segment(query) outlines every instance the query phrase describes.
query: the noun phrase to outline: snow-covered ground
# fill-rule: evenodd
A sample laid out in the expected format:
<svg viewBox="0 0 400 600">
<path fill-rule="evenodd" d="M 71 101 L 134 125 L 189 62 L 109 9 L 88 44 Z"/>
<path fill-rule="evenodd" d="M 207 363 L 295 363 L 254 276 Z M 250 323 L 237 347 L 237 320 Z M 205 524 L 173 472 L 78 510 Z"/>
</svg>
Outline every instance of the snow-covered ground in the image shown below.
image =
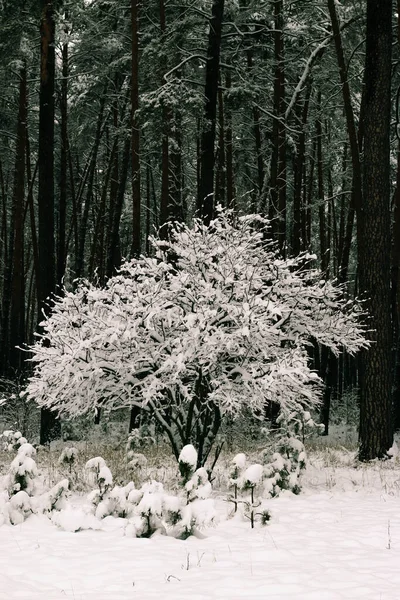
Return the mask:
<svg viewBox="0 0 400 600">
<path fill-rule="evenodd" d="M 33 515 L 20 526 L 0 526 L 0 600 L 11 600 L 159 600 L 240 600 L 357 600 L 398 600 L 400 596 L 400 467 L 379 465 L 358 468 L 346 467 L 342 452 L 340 466 L 335 466 L 335 455 L 330 456 L 331 464 L 322 466 L 323 458 L 314 457 L 305 477 L 305 488 L 300 496 L 286 495 L 269 501 L 272 518 L 268 525 L 251 530 L 249 523 L 238 518 L 226 520 L 227 505 L 221 498 L 217 502 L 221 519 L 217 528 L 206 531 L 203 539 L 192 537 L 185 542 L 159 535 L 148 540 L 124 537 L 124 520 L 107 517 L 101 524 L 102 530 L 71 533 L 57 529 L 46 517 Z"/>
</svg>

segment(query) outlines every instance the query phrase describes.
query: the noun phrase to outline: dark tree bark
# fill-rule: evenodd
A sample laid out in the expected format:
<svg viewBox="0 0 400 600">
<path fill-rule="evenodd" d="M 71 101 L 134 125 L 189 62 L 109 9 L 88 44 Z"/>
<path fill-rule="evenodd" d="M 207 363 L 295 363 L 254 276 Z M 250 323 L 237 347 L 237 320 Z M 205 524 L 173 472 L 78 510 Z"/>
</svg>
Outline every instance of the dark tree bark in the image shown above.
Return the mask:
<svg viewBox="0 0 400 600">
<path fill-rule="evenodd" d="M 344 107 L 352 166 L 352 188 L 351 203 L 348 213 L 346 227 L 346 231 L 341 258 L 341 262 L 339 266 L 339 281 L 343 282 L 347 279 L 347 275 L 355 215 L 357 212 L 357 236 L 360 237 L 360 215 L 362 200 L 362 177 L 360 155 L 360 145 L 362 137 L 362 133 L 357 133 L 348 78 L 348 71 L 346 63 L 338 17 L 335 4 L 335 0 L 328 0 L 328 6 L 331 20 L 340 77 Z M 364 111 L 364 104 L 362 100 L 362 108 Z"/>
<path fill-rule="evenodd" d="M 121 217 L 129 169 L 129 164 L 131 156 L 130 152 L 131 148 L 130 138 L 126 138 L 124 145 L 123 154 L 118 185 L 118 190 L 115 205 L 113 209 L 113 220 L 111 226 L 107 255 L 106 276 L 107 278 L 112 277 L 115 273 L 115 269 L 120 266 L 121 259 L 120 240 L 119 234 Z"/>
<path fill-rule="evenodd" d="M 55 81 L 55 39 L 54 7 L 51 0 L 41 0 L 41 21 L 40 25 L 41 45 L 40 91 L 39 102 L 39 150 L 38 155 L 39 167 L 38 222 L 38 242 L 39 264 L 38 279 L 39 323 L 42 318 L 41 311 L 49 312 L 49 307 L 46 299 L 55 292 L 56 279 L 54 220 L 54 103 Z M 46 444 L 60 435 L 60 422 L 55 413 L 43 407 L 41 413 L 40 444 Z"/>
<path fill-rule="evenodd" d="M 131 137 L 132 141 L 131 146 L 132 184 L 132 209 L 133 227 L 131 252 L 133 256 L 139 256 L 141 249 L 141 195 L 140 172 L 140 138 L 138 118 L 139 100 L 139 0 L 131 0 L 131 33 L 132 37 L 131 56 L 132 60 L 131 73 Z"/>
<path fill-rule="evenodd" d="M 274 51 L 275 63 L 274 86 L 274 117 L 272 131 L 272 150 L 271 163 L 269 216 L 272 221 L 272 230 L 277 240 L 280 252 L 284 257 L 286 250 L 286 139 L 285 114 L 285 80 L 284 57 L 284 38 L 283 31 L 284 17 L 283 13 L 284 7 L 284 0 L 274 0 Z"/>
<path fill-rule="evenodd" d="M 219 87 L 218 94 L 218 144 L 216 158 L 216 163 L 215 200 L 216 204 L 220 204 L 225 207 L 226 199 L 226 158 L 225 135 L 225 106 L 223 92 L 221 87 Z"/>
<path fill-rule="evenodd" d="M 320 110 L 321 112 L 321 93 L 319 92 L 317 101 L 319 114 L 318 115 L 316 124 L 317 146 L 317 159 L 318 203 L 319 227 L 320 257 L 320 264 L 322 272 L 326 275 L 327 267 L 327 253 L 328 249 L 327 238 L 326 213 L 324 181 L 324 173 L 322 149 L 322 126 Z"/>
<path fill-rule="evenodd" d="M 213 0 L 208 39 L 205 91 L 205 107 L 200 150 L 200 177 L 197 201 L 197 211 L 207 225 L 212 220 L 214 211 L 214 189 L 215 145 L 217 110 L 217 97 L 219 76 L 222 24 L 224 9 L 224 0 Z"/>
<path fill-rule="evenodd" d="M 394 428 L 397 432 L 400 428 L 400 137 L 399 133 L 400 121 L 400 87 L 398 87 L 396 97 L 396 117 L 397 153 L 397 163 L 396 186 L 393 198 L 393 214 L 392 259 L 392 311 L 394 342 L 395 351 L 394 368 L 393 402 Z M 397 0 L 397 42 L 400 43 L 400 0 Z"/>
<path fill-rule="evenodd" d="M 293 174 L 294 181 L 293 202 L 293 214 L 292 237 L 291 249 L 294 256 L 297 256 L 304 247 L 304 234 L 302 230 L 302 220 L 301 216 L 302 202 L 303 180 L 305 172 L 306 131 L 309 104 L 311 93 L 311 85 L 308 85 L 304 102 L 301 108 L 301 129 L 297 145 L 297 152 L 294 163 Z"/>
<path fill-rule="evenodd" d="M 324 384 L 323 403 L 321 409 L 321 422 L 324 426 L 324 435 L 329 435 L 330 412 L 332 399 L 337 388 L 338 366 L 338 358 L 331 352 L 325 348 L 322 350 L 327 354 L 324 378 Z"/>
<path fill-rule="evenodd" d="M 75 272 L 77 278 L 83 277 L 85 264 L 85 254 L 87 233 L 90 211 L 92 204 L 97 158 L 104 127 L 103 119 L 105 102 L 105 92 L 100 101 L 100 107 L 97 121 L 95 138 L 89 161 L 84 178 L 81 184 L 81 190 L 79 196 L 81 199 L 84 188 L 84 184 L 87 180 L 86 198 L 84 204 L 83 212 L 80 220 L 79 233 L 78 254 L 76 258 L 76 263 Z"/>
<path fill-rule="evenodd" d="M 373 342 L 369 351 L 363 354 L 361 374 L 360 417 L 360 447 L 359 456 L 362 461 L 385 457 L 393 442 L 391 406 L 392 376 L 392 338 L 390 276 L 390 136 L 391 90 L 392 22 L 392 0 L 367 0 L 367 22 L 365 80 L 364 157 L 364 184 L 359 243 L 359 268 L 360 290 L 365 294 L 370 315 L 371 338 Z"/>
<path fill-rule="evenodd" d="M 163 98 L 162 105 L 162 132 L 161 153 L 162 157 L 161 170 L 161 184 L 160 207 L 160 235 L 165 239 L 168 235 L 168 229 L 167 225 L 171 217 L 169 207 L 170 209 L 170 164 L 169 143 L 171 124 L 171 111 Z M 162 43 L 163 45 L 165 41 L 166 27 L 166 13 L 164 0 L 160 0 L 160 28 Z M 164 73 L 167 71 L 166 54 L 165 49 L 162 55 L 163 61 L 163 69 Z"/>
<path fill-rule="evenodd" d="M 235 186 L 233 152 L 233 146 L 232 118 L 231 111 L 227 110 L 225 116 L 225 139 L 226 161 L 226 202 L 229 209 L 236 209 Z M 229 71 L 226 75 L 226 89 L 229 91 L 231 87 L 231 75 Z"/>
<path fill-rule="evenodd" d="M 25 64 L 20 70 L 19 101 L 14 177 L 12 198 L 8 260 L 5 264 L 4 283 L 3 281 L 2 332 L 3 372 L 11 376 L 21 372 L 22 366 L 22 352 L 15 347 L 22 345 L 25 341 L 25 284 L 24 261 L 24 206 L 25 184 L 26 134 L 27 108 L 27 75 Z"/>
<path fill-rule="evenodd" d="M 68 131 L 67 127 L 68 109 L 67 105 L 68 95 L 68 79 L 69 71 L 68 42 L 62 44 L 62 70 L 61 93 L 60 105 L 61 119 L 61 141 L 60 164 L 60 187 L 59 196 L 58 219 L 57 259 L 57 283 L 60 287 L 65 272 L 66 258 L 66 220 L 67 198 L 67 183 L 68 161 Z M 65 26 L 64 32 L 68 35 L 68 26 Z M 68 18 L 68 11 L 66 14 L 66 21 Z"/>
</svg>

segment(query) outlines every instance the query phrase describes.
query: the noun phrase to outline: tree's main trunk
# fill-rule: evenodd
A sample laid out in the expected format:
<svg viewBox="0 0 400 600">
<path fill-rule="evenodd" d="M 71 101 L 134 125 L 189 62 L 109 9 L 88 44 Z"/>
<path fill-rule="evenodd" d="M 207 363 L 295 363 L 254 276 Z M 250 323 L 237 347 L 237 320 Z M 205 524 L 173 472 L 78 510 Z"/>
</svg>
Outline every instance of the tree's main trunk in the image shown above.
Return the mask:
<svg viewBox="0 0 400 600">
<path fill-rule="evenodd" d="M 67 103 L 68 97 L 68 77 L 69 73 L 68 62 L 68 44 L 66 41 L 62 47 L 62 71 L 61 94 L 60 110 L 61 114 L 61 140 L 60 163 L 60 187 L 59 200 L 58 223 L 57 263 L 57 284 L 61 285 L 65 270 L 66 260 L 66 217 L 67 195 L 68 148 L 67 122 L 68 112 L 68 107 Z M 65 27 L 65 33 L 68 34 L 68 27 Z M 68 18 L 66 13 L 66 19 Z"/>
<path fill-rule="evenodd" d="M 40 91 L 39 102 L 39 150 L 38 154 L 39 168 L 38 225 L 38 241 L 39 263 L 38 279 L 39 323 L 42 318 L 41 310 L 48 313 L 49 309 L 46 300 L 55 290 L 56 283 L 55 260 L 54 215 L 54 104 L 55 82 L 55 33 L 54 8 L 51 0 L 41 0 L 41 21 L 40 25 L 41 45 Z M 42 408 L 41 415 L 40 444 L 46 444 L 60 435 L 60 423 L 54 412 Z"/>
<path fill-rule="evenodd" d="M 200 160 L 200 177 L 197 204 L 197 210 L 207 225 L 212 219 L 214 210 L 214 194 L 215 140 L 216 134 L 217 100 L 221 46 L 222 24 L 224 9 L 224 0 L 213 0 L 208 41 L 205 91 L 205 107 L 203 127 L 201 139 Z"/>
<path fill-rule="evenodd" d="M 115 269 L 120 266 L 121 258 L 121 254 L 119 232 L 125 192 L 128 175 L 131 145 L 129 136 L 125 141 L 123 152 L 122 163 L 120 171 L 116 201 L 113 211 L 113 220 L 110 226 L 111 228 L 107 253 L 106 276 L 107 278 L 112 277 L 115 273 Z"/>
<path fill-rule="evenodd" d="M 400 428 L 400 137 L 397 132 L 398 143 L 397 152 L 397 166 L 396 187 L 393 200 L 393 213 L 392 260 L 392 312 L 395 354 L 394 363 L 393 407 L 394 421 L 394 428 L 397 432 Z M 400 0 L 397 0 L 397 42 L 400 43 Z M 400 115 L 398 107 L 396 113 L 396 131 L 399 132 L 400 120 Z"/>
<path fill-rule="evenodd" d="M 283 256 L 286 251 L 286 145 L 285 112 L 285 77 L 284 62 L 283 11 L 284 5 L 282 0 L 274 0 L 274 57 L 275 63 L 274 86 L 274 117 L 272 129 L 272 147 L 270 186 L 270 199 L 269 216 L 272 221 L 272 230 L 277 239 L 280 252 Z"/>
<path fill-rule="evenodd" d="M 76 258 L 76 277 L 79 278 L 84 275 L 86 241 L 90 210 L 92 205 L 93 194 L 97 157 L 103 130 L 103 120 L 105 100 L 105 96 L 104 94 L 100 100 L 100 108 L 96 128 L 96 132 L 94 144 L 86 173 L 85 180 L 87 183 L 86 197 L 82 215 L 80 222 L 79 233 L 78 254 Z M 82 183 L 81 193 L 80 196 L 82 196 L 84 183 Z"/>
<path fill-rule="evenodd" d="M 318 109 L 319 113 L 317 119 L 316 125 L 317 145 L 317 157 L 318 189 L 318 203 L 319 225 L 320 249 L 320 263 L 322 272 L 325 274 L 327 270 L 327 254 L 328 248 L 326 238 L 327 231 L 326 224 L 326 209 L 325 202 L 324 179 L 324 175 L 322 151 L 322 126 L 320 110 L 321 112 L 321 91 L 318 94 Z"/>
<path fill-rule="evenodd" d="M 132 56 L 131 81 L 131 136 L 132 142 L 131 146 L 132 184 L 132 215 L 133 221 L 132 244 L 131 251 L 133 256 L 139 256 L 141 249 L 141 195 L 140 172 L 140 139 L 138 119 L 139 99 L 139 37 L 138 33 L 139 29 L 139 0 L 131 0 L 131 23 L 132 45 L 131 52 Z"/>
<path fill-rule="evenodd" d="M 292 237 L 291 249 L 294 256 L 297 256 L 305 246 L 305 238 L 304 227 L 302 227 L 302 201 L 303 181 L 305 169 L 306 133 L 306 129 L 308 114 L 309 103 L 311 94 L 311 85 L 308 85 L 304 102 L 301 111 L 301 129 L 297 146 L 297 152 L 294 163 L 294 169 L 293 214 Z"/>
<path fill-rule="evenodd" d="M 348 73 L 342 41 L 339 22 L 335 4 L 335 0 L 328 0 L 328 6 L 331 19 L 340 78 L 342 89 L 342 93 L 346 120 L 353 174 L 352 177 L 352 189 L 351 204 L 349 208 L 343 250 L 339 267 L 339 281 L 346 281 L 347 275 L 354 220 L 354 217 L 357 212 L 357 236 L 360 237 L 360 217 L 362 198 L 362 179 L 360 155 L 360 145 L 362 137 L 362 132 L 357 133 L 348 78 Z M 364 111 L 364 104 L 362 99 L 362 108 Z M 362 121 L 360 118 L 360 126 Z"/>
<path fill-rule="evenodd" d="M 360 422 L 360 460 L 368 460 L 385 457 L 393 442 L 391 406 L 392 372 L 392 335 L 390 281 L 390 137 L 391 91 L 392 21 L 392 0 L 367 0 L 367 23 L 365 81 L 364 160 L 364 185 L 359 238 L 359 267 L 360 289 L 366 296 L 370 317 L 371 338 L 373 342 L 369 351 L 363 354 L 361 374 Z"/>
</svg>

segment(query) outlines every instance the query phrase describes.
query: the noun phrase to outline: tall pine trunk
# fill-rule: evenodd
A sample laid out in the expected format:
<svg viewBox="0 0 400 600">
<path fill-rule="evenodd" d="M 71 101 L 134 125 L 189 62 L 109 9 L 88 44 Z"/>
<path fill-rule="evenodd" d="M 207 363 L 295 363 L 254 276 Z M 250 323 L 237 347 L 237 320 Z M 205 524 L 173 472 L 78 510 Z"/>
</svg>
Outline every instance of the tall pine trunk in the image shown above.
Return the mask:
<svg viewBox="0 0 400 600">
<path fill-rule="evenodd" d="M 38 152 L 39 168 L 38 225 L 38 241 L 39 265 L 38 277 L 39 323 L 43 317 L 42 312 L 48 313 L 50 309 L 46 300 L 55 292 L 56 282 L 54 221 L 54 127 L 55 61 L 55 34 L 54 7 L 51 0 L 41 0 L 41 21 L 40 25 L 41 45 L 40 91 L 39 100 L 39 148 Z M 46 444 L 60 435 L 60 422 L 55 413 L 43 407 L 41 413 L 40 444 Z"/>
<path fill-rule="evenodd" d="M 215 145 L 217 110 L 217 98 L 219 75 L 222 28 L 222 23 L 224 11 L 224 0 L 213 0 L 208 39 L 205 92 L 205 106 L 200 149 L 200 177 L 197 202 L 197 211 L 207 225 L 212 220 L 214 211 L 214 189 Z"/>
<path fill-rule="evenodd" d="M 390 280 L 390 138 L 391 92 L 392 22 L 392 0 L 367 0 L 367 24 L 365 78 L 365 90 L 363 199 L 360 223 L 359 250 L 359 267 L 360 289 L 365 295 L 370 316 L 371 348 L 363 354 L 361 374 L 360 417 L 360 460 L 368 460 L 385 457 L 393 442 L 391 405 L 392 377 L 392 334 Z"/>
<path fill-rule="evenodd" d="M 141 195 L 140 172 L 140 139 L 138 119 L 139 99 L 139 0 L 131 0 L 131 33 L 132 37 L 131 54 L 132 63 L 131 68 L 131 155 L 132 177 L 132 217 L 133 221 L 132 244 L 131 251 L 133 256 L 139 256 L 141 249 Z"/>
</svg>

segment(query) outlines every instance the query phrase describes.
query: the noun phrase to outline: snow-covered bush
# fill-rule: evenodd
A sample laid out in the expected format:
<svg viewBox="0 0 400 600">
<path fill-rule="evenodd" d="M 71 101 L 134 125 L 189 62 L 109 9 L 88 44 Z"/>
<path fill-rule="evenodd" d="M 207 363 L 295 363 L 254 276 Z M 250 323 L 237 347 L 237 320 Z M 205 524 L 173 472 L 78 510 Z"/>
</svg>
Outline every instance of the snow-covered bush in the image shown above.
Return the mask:
<svg viewBox="0 0 400 600">
<path fill-rule="evenodd" d="M 11 497 L 5 508 L 6 517 L 12 525 L 18 525 L 24 522 L 25 519 L 32 513 L 31 500 L 29 496 L 26 491 L 21 490 Z"/>
<path fill-rule="evenodd" d="M 195 471 L 197 466 L 198 454 L 196 450 L 192 444 L 186 444 L 182 449 L 179 455 L 178 459 L 179 469 L 184 485 L 191 478 Z"/>
<path fill-rule="evenodd" d="M 5 489 L 1 496 L 0 509 L 2 513 L 3 520 L 14 525 L 22 523 L 31 513 L 39 513 L 51 516 L 53 512 L 62 510 L 65 506 L 66 497 L 69 489 L 69 480 L 65 479 L 56 484 L 51 490 L 43 492 L 40 488 L 43 486 L 38 484 L 39 474 L 35 460 L 36 450 L 31 444 L 24 442 L 19 446 L 16 457 L 12 461 L 8 472 L 4 480 Z M 18 436 L 16 440 L 20 441 L 22 438 Z"/>
<path fill-rule="evenodd" d="M 35 488 L 35 480 L 38 474 L 37 466 L 34 458 L 36 455 L 36 449 L 30 444 L 26 442 L 19 446 L 17 453 L 17 455 L 11 463 L 6 479 L 6 486 L 10 496 L 22 491 L 26 492 L 29 495 L 33 495 Z"/>
<path fill-rule="evenodd" d="M 98 456 L 87 461 L 85 468 L 89 473 L 89 477 L 90 481 L 94 482 L 98 487 L 88 495 L 88 499 L 93 507 L 93 511 L 95 514 L 99 506 L 106 498 L 111 489 L 113 481 L 112 474 L 105 461 L 102 457 Z"/>
<path fill-rule="evenodd" d="M 130 516 L 133 511 L 133 504 L 128 499 L 130 494 L 134 488 L 134 483 L 130 482 L 125 486 L 115 486 L 103 495 L 101 500 L 95 507 L 95 516 L 99 519 L 103 519 L 108 516 L 111 516 L 125 518 Z M 93 495 L 92 497 L 92 505 L 93 503 Z"/>
<path fill-rule="evenodd" d="M 30 349 L 35 368 L 27 388 L 28 397 L 42 406 L 73 416 L 135 405 L 150 413 L 168 437 L 177 460 L 183 446 L 190 442 L 199 449 L 198 466 L 205 466 L 224 415 L 238 415 L 246 407 L 255 412 L 264 410 L 268 403 L 275 401 L 286 415 L 314 405 L 319 401 L 320 380 L 310 369 L 306 347 L 311 338 L 337 355 L 344 348 L 352 354 L 367 346 L 363 329 L 359 324 L 360 306 L 345 300 L 344 288 L 324 280 L 320 272 L 305 267 L 312 257 L 303 255 L 297 258 L 282 259 L 272 245 L 265 242 L 268 223 L 258 215 L 238 217 L 229 212 L 222 212 L 208 227 L 196 219 L 191 228 L 183 224 L 171 225 L 169 240 L 152 239 L 155 256 L 136 258 L 124 263 L 120 271 L 101 289 L 83 281 L 73 293 L 66 290 L 55 300 L 52 312 L 42 323 L 43 336 Z"/>
<path fill-rule="evenodd" d="M 191 477 L 185 484 L 185 489 L 187 493 L 187 499 L 188 503 L 192 502 L 199 499 L 203 500 L 209 497 L 211 493 L 212 489 L 208 474 L 204 467 L 199 467 Z"/>
<path fill-rule="evenodd" d="M 79 453 L 77 448 L 73 447 L 64 447 L 59 458 L 59 464 L 62 465 L 68 466 L 69 472 L 71 475 L 73 467 L 76 463 Z"/>
<path fill-rule="evenodd" d="M 17 451 L 19 447 L 23 444 L 27 443 L 26 438 L 22 436 L 22 433 L 18 431 L 14 432 L 13 430 L 4 430 L 0 436 L 0 440 L 2 444 L 4 450 L 10 452 Z"/>
<path fill-rule="evenodd" d="M 54 511 L 60 511 L 66 508 L 66 500 L 69 489 L 69 479 L 63 479 L 54 486 L 48 491 L 37 497 L 31 498 L 31 503 L 33 512 L 38 513 L 48 514 Z"/>
<path fill-rule="evenodd" d="M 146 467 L 147 463 L 147 459 L 143 453 L 138 451 L 154 443 L 154 439 L 145 428 L 141 428 L 137 429 L 134 429 L 129 435 L 126 446 L 126 456 L 128 467 L 134 471 L 139 471 Z"/>
<path fill-rule="evenodd" d="M 252 464 L 244 472 L 242 478 L 242 490 L 250 490 L 250 500 L 245 502 L 246 512 L 248 514 L 252 528 L 254 528 L 256 510 L 260 508 L 261 504 L 261 499 L 255 493 L 256 488 L 260 489 L 264 473 L 263 466 L 260 464 Z"/>
<path fill-rule="evenodd" d="M 277 422 L 279 428 L 275 434 L 275 446 L 276 450 L 273 454 L 271 460 L 265 456 L 264 479 L 264 492 L 271 497 L 276 496 L 283 490 L 288 490 L 296 494 L 300 493 L 301 489 L 300 484 L 300 478 L 301 472 L 306 468 L 306 453 L 303 441 L 316 430 L 320 429 L 321 425 L 314 421 L 308 411 L 299 411 L 288 415 L 282 414 L 278 417 Z"/>
<path fill-rule="evenodd" d="M 92 513 L 99 519 L 103 519 L 108 516 L 122 517 L 124 518 L 130 515 L 133 509 L 133 504 L 132 499 L 137 500 L 137 496 L 131 495 L 131 492 L 137 492 L 133 482 L 129 482 L 126 486 L 113 486 L 113 476 L 102 457 L 96 457 L 87 461 L 85 467 L 91 476 L 90 478 L 98 487 L 88 494 L 88 500 L 90 504 Z"/>
<path fill-rule="evenodd" d="M 141 453 L 135 453 L 131 451 L 132 452 L 129 452 L 127 456 L 128 462 L 128 466 L 131 470 L 136 471 L 140 471 L 146 467 L 147 463 L 147 458 Z"/>
<path fill-rule="evenodd" d="M 229 476 L 229 484 L 233 489 L 233 495 L 229 495 L 229 501 L 234 502 L 234 511 L 236 514 L 238 507 L 238 490 L 240 490 L 242 486 L 242 477 L 246 464 L 246 456 L 244 453 L 240 453 L 235 455 L 231 462 Z"/>
<path fill-rule="evenodd" d="M 199 530 L 214 524 L 216 514 L 213 500 L 210 499 L 211 487 L 206 470 L 202 468 L 192 471 L 189 479 L 183 478 L 182 485 L 182 491 L 177 495 L 167 493 L 161 483 L 153 480 L 145 483 L 140 489 L 136 489 L 133 481 L 124 487 L 116 486 L 112 487 L 112 476 L 104 461 L 100 456 L 87 462 L 87 467 L 95 477 L 99 488 L 94 490 L 87 496 L 91 507 L 90 512 L 98 519 L 103 519 L 108 516 L 121 517 L 129 520 L 125 530 L 126 535 L 136 537 L 150 537 L 154 532 L 162 533 L 181 538 L 185 538 Z M 193 447 L 193 452 L 185 451 L 183 457 L 188 456 L 192 464 L 196 464 L 197 454 Z M 67 523 L 73 523 L 73 518 L 67 519 Z"/>
<path fill-rule="evenodd" d="M 135 453 L 147 447 L 151 446 L 156 442 L 148 426 L 146 425 L 141 425 L 140 427 L 132 430 L 129 435 L 126 446 L 126 452 L 128 456 L 130 452 Z"/>
<path fill-rule="evenodd" d="M 141 489 L 142 497 L 136 508 L 136 514 L 131 522 L 136 531 L 136 537 L 149 537 L 157 531 L 164 533 L 163 518 L 163 500 L 164 492 L 162 483 L 152 481 L 145 484 Z"/>
</svg>

